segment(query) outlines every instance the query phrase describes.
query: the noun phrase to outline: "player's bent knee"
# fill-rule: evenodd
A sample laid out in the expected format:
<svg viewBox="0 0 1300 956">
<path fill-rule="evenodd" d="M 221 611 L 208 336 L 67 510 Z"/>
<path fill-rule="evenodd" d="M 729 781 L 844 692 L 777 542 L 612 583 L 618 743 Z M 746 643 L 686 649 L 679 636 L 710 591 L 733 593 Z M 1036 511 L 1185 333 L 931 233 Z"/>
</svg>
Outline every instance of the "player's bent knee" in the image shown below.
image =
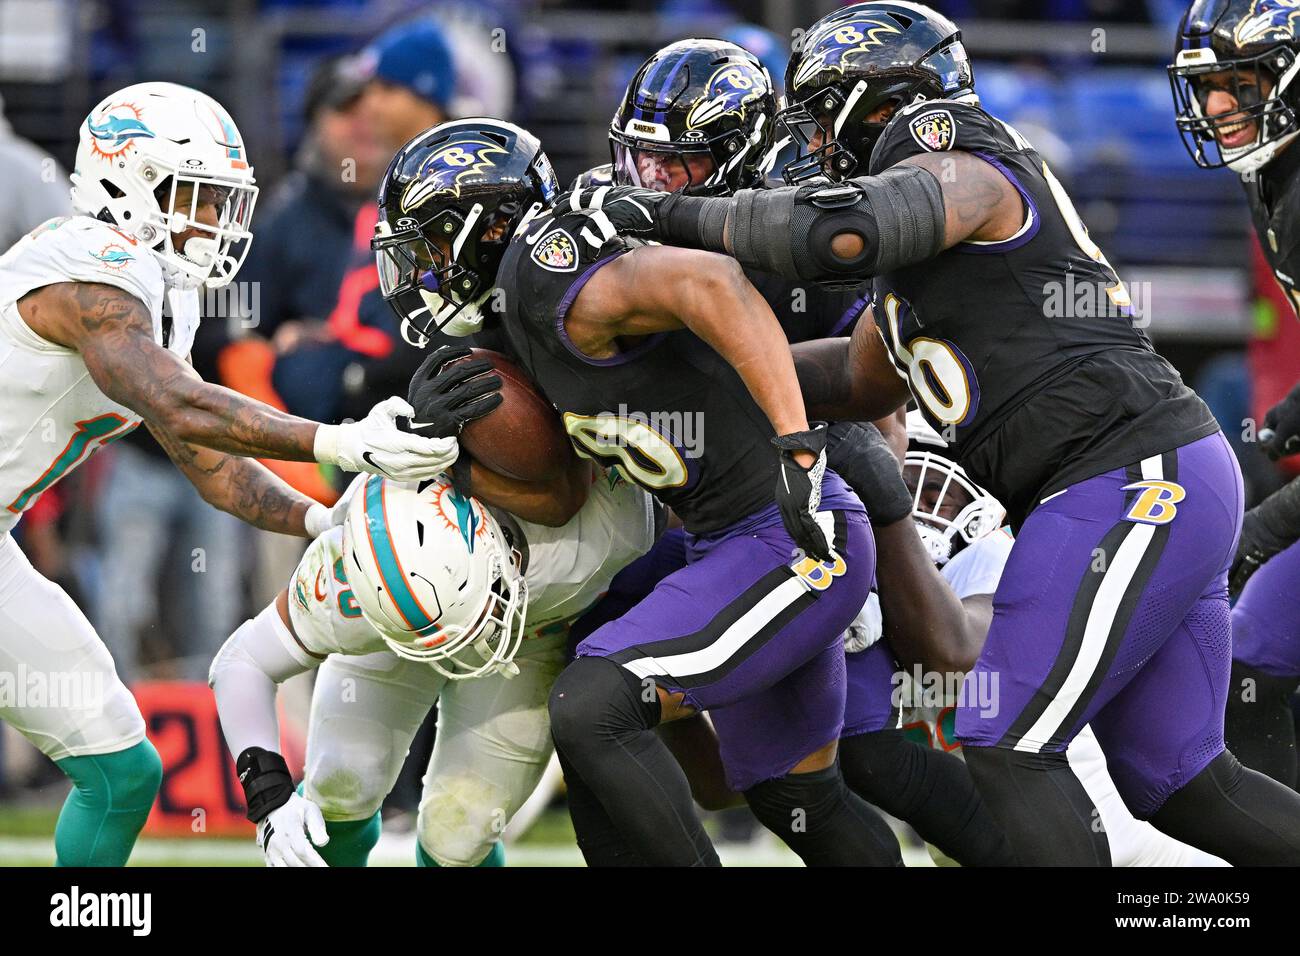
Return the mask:
<svg viewBox="0 0 1300 956">
<path fill-rule="evenodd" d="M 574 756 L 576 752 L 600 737 L 648 729 L 658 722 L 660 708 L 657 691 L 652 681 L 644 688 L 631 673 L 612 661 L 597 657 L 579 657 L 561 673 L 552 689 L 548 704 L 552 734 L 557 746 Z"/>
<path fill-rule="evenodd" d="M 381 751 L 323 754 L 309 763 L 304 781 L 304 794 L 319 806 L 325 819 L 346 821 L 366 819 L 379 810 L 389 789 L 391 760 L 389 752 L 385 749 Z"/>
<path fill-rule="evenodd" d="M 500 839 L 509 821 L 509 813 L 502 791 L 478 777 L 461 773 L 440 779 L 430 786 L 421 802 L 417 820 L 417 834 L 420 845 L 429 856 L 442 867 L 474 867 L 482 862 Z"/>
</svg>

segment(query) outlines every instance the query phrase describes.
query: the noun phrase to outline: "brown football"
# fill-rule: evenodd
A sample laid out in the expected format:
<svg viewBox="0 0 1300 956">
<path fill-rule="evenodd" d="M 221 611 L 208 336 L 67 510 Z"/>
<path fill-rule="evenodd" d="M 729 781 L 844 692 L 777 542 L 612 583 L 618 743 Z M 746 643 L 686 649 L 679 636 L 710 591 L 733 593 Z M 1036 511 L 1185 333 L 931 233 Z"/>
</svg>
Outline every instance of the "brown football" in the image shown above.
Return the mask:
<svg viewBox="0 0 1300 956">
<path fill-rule="evenodd" d="M 473 458 L 493 471 L 521 480 L 544 481 L 559 477 L 571 463 L 574 453 L 557 412 L 524 371 L 506 356 L 494 351 L 474 348 L 470 357 L 488 359 L 502 380 L 502 403 L 487 415 L 466 425 L 461 432 L 460 441 Z"/>
</svg>

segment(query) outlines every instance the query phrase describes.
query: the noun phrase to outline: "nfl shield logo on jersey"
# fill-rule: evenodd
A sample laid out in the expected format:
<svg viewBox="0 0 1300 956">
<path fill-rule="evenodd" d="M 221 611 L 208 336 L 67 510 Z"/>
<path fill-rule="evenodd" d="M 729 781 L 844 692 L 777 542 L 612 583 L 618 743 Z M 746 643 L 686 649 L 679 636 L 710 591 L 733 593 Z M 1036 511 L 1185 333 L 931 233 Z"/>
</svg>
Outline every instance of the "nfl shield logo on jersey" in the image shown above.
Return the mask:
<svg viewBox="0 0 1300 956">
<path fill-rule="evenodd" d="M 546 235 L 537 243 L 531 255 L 538 264 L 549 270 L 559 272 L 571 272 L 576 269 L 577 257 L 575 243 L 569 234 L 562 228 L 556 228 Z"/>
<path fill-rule="evenodd" d="M 915 140 L 926 149 L 932 151 L 947 151 L 951 149 L 954 139 L 954 120 L 948 110 L 930 110 L 911 120 L 910 129 Z"/>
</svg>

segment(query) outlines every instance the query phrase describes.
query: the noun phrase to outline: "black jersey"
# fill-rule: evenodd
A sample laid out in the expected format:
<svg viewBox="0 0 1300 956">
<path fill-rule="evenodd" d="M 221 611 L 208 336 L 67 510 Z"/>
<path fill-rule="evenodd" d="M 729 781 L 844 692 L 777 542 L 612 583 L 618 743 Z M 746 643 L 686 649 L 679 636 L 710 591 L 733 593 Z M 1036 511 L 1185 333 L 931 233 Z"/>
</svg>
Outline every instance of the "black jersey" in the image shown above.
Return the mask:
<svg viewBox="0 0 1300 956">
<path fill-rule="evenodd" d="M 690 532 L 701 535 L 718 531 L 772 505 L 778 465 L 770 423 L 730 364 L 692 332 L 681 330 L 644 337 L 613 358 L 594 359 L 581 354 L 565 334 L 564 318 L 584 284 L 603 265 L 643 243 L 616 235 L 604 242 L 584 214 L 569 213 L 541 218 L 514 237 L 503 258 L 496 283 L 504 292 L 503 324 L 513 353 L 560 412 L 577 451 L 604 464 L 614 465 L 677 512 Z"/>
<path fill-rule="evenodd" d="M 857 320 L 870 303 L 871 283 L 864 283 L 858 288 L 843 290 L 808 281 L 790 279 L 747 267 L 746 276 L 772 309 L 783 329 L 789 342 L 794 343 L 824 338 L 850 335 Z"/>
<path fill-rule="evenodd" d="M 1042 498 L 1079 481 L 1211 435 L 1219 428 L 1205 405 L 1156 351 L 1132 312 L 1127 290 L 1088 235 L 1069 199 L 1038 153 L 1013 129 L 972 104 L 931 100 L 901 110 L 890 122 L 874 149 L 870 171 L 874 175 L 915 154 L 962 149 L 998 167 L 1020 193 L 1026 215 L 1020 232 L 1004 242 L 959 244 L 934 258 L 875 278 L 873 310 L 891 356 L 928 420 L 954 443 L 957 457 L 973 479 L 998 496 L 1017 527 Z"/>
<path fill-rule="evenodd" d="M 1269 265 L 1293 306 L 1300 313 L 1300 147 L 1292 146 L 1276 158 L 1254 177 L 1241 180 L 1249 202 L 1253 224 Z"/>
</svg>

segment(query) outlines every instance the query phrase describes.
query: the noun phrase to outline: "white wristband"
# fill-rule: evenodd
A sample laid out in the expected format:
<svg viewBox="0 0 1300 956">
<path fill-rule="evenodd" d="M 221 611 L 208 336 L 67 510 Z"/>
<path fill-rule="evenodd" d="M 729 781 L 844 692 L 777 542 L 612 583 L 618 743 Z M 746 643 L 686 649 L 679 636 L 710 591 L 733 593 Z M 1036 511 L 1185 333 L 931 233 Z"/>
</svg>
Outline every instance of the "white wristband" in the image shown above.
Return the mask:
<svg viewBox="0 0 1300 956">
<path fill-rule="evenodd" d="M 341 426 L 320 424 L 314 436 L 313 453 L 316 461 L 325 464 L 336 464 Z"/>
<path fill-rule="evenodd" d="M 329 530 L 333 525 L 331 509 L 318 502 L 314 502 L 308 509 L 304 517 L 304 523 L 308 536 L 314 539 Z"/>
</svg>

